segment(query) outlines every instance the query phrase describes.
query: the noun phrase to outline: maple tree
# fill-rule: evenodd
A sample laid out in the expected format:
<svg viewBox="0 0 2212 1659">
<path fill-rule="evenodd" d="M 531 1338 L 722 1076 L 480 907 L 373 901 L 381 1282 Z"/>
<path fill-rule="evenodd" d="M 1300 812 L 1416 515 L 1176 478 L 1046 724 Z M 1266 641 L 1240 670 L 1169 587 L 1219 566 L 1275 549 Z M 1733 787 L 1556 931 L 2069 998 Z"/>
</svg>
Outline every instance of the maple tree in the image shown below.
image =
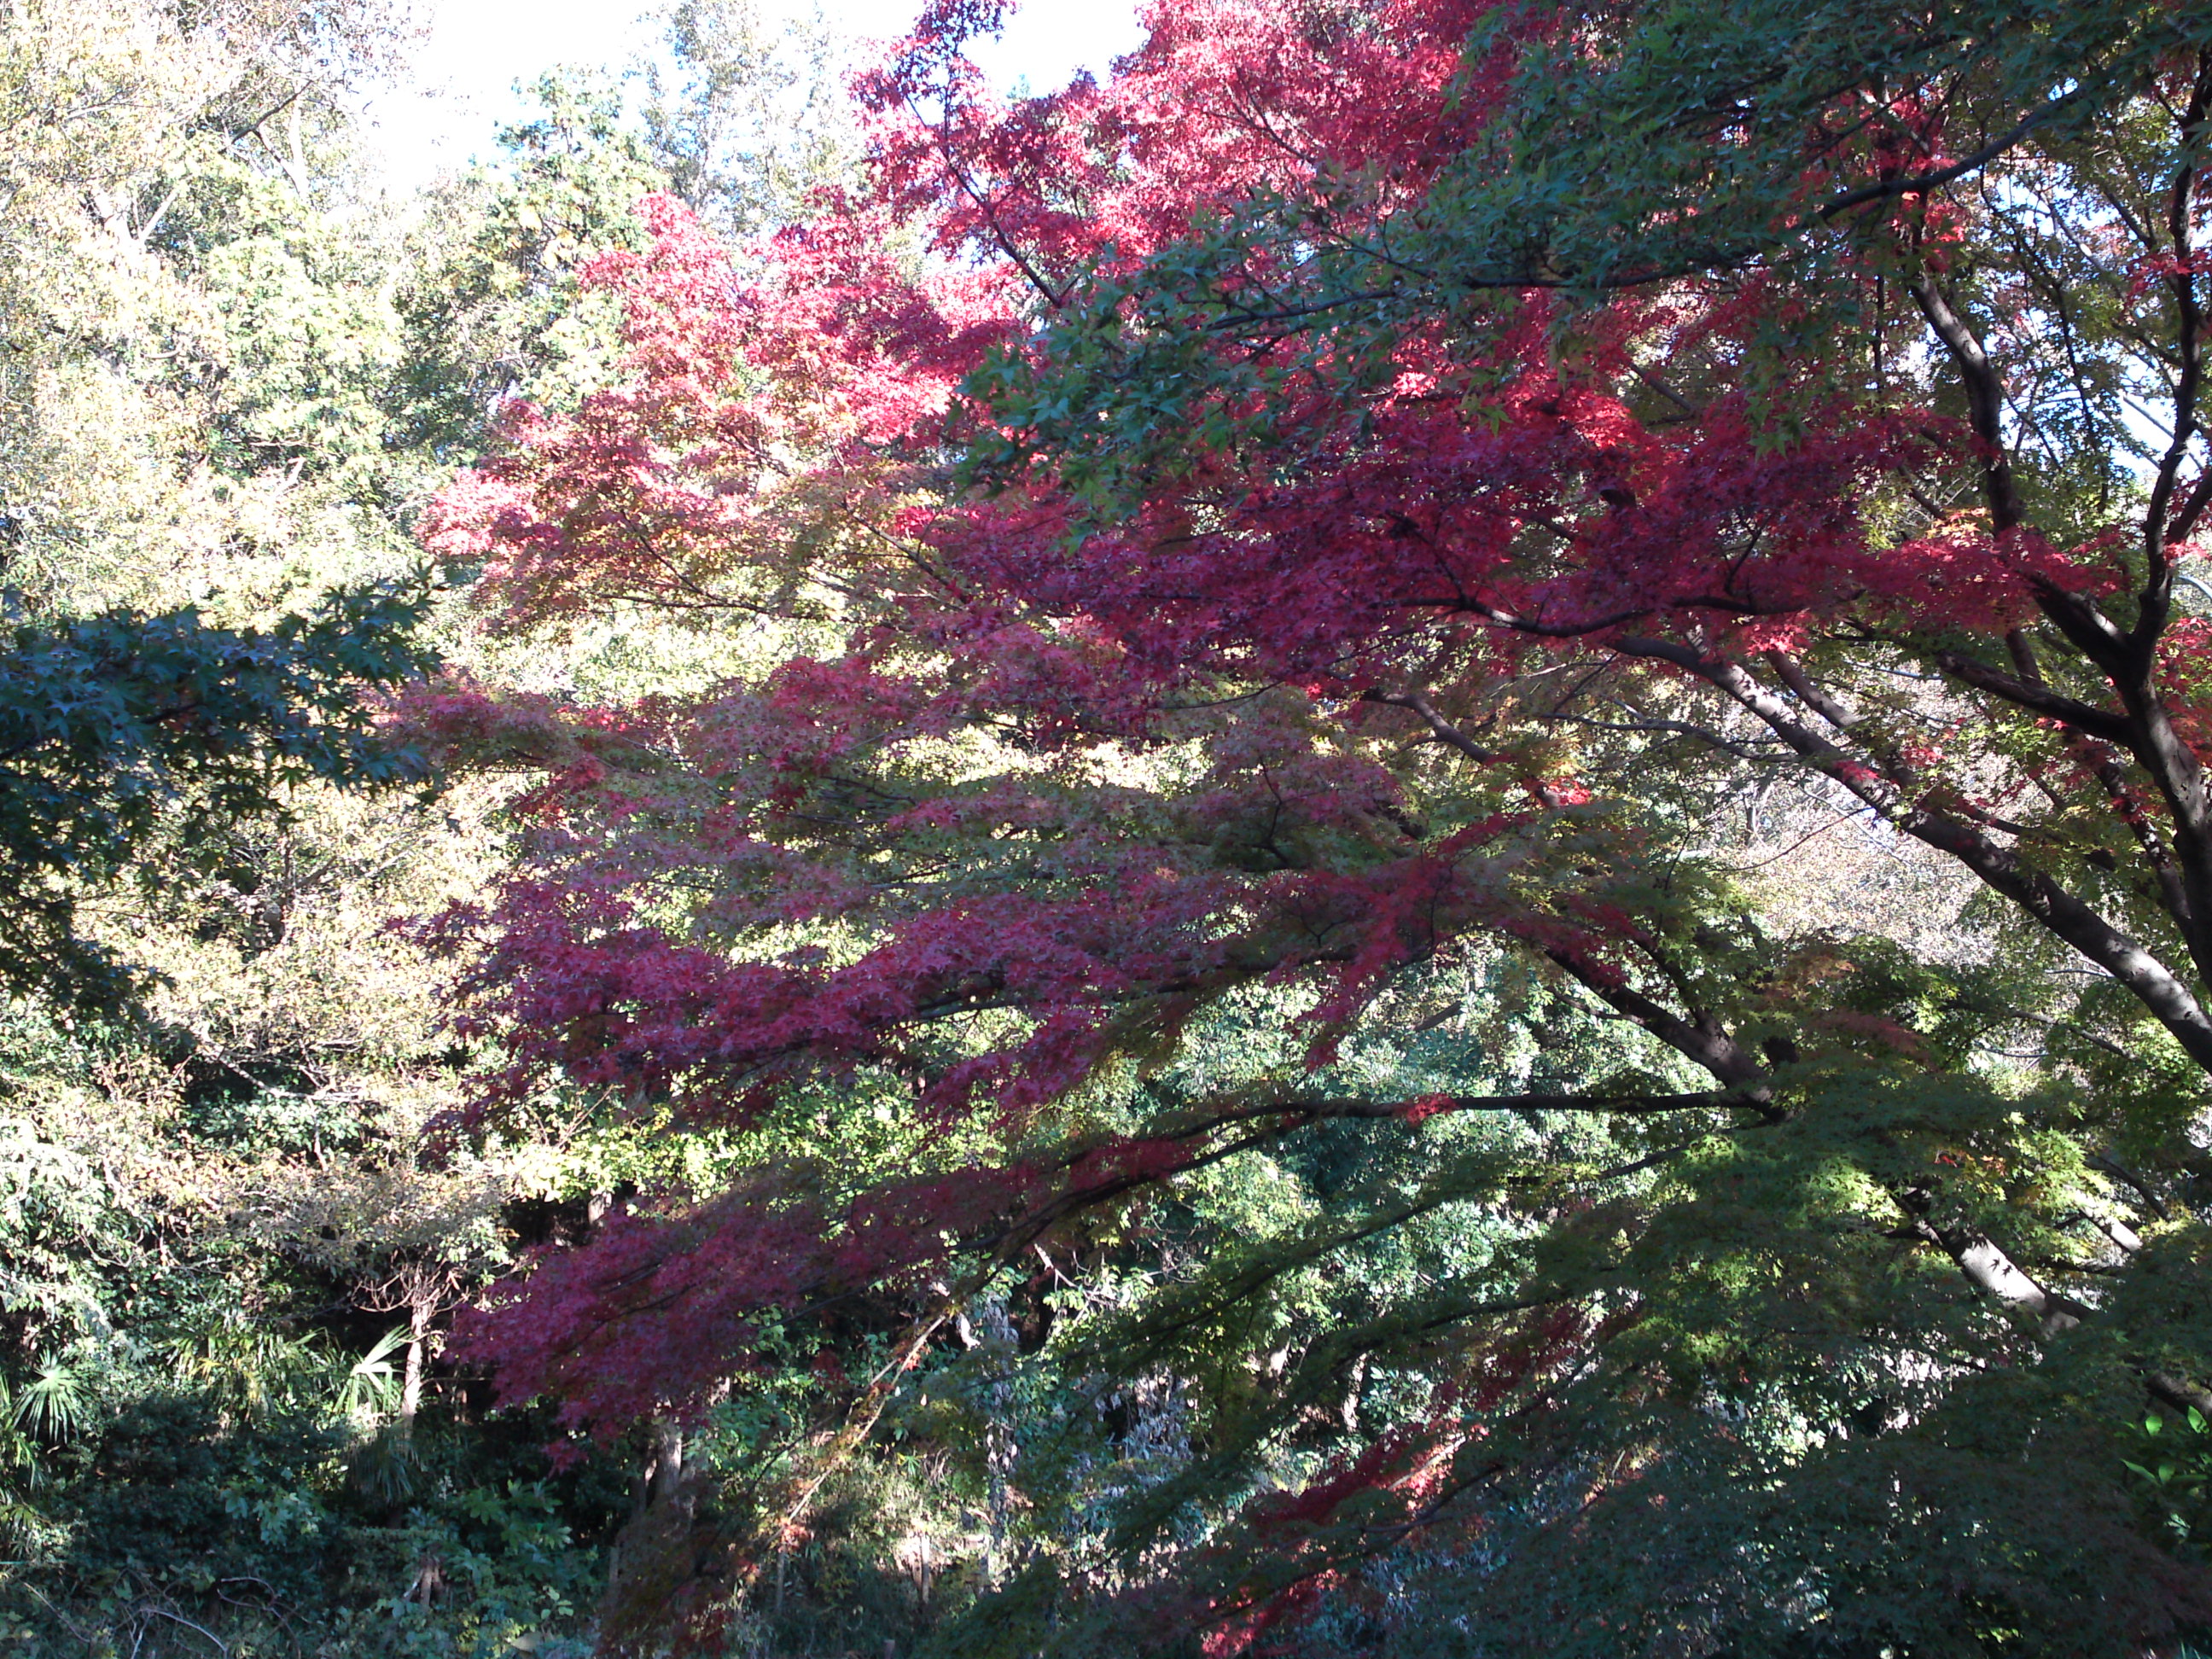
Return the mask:
<svg viewBox="0 0 2212 1659">
<path fill-rule="evenodd" d="M 1038 1296 L 1028 1264 L 1144 1258 L 1191 1185 L 1354 1135 L 1356 1177 L 1263 1236 L 1217 1237 L 1117 1314 L 1066 1323 L 1060 1363 L 1130 1377 L 1243 1353 L 1180 1470 L 1129 1495 L 1097 1555 L 1035 1553 L 963 1631 L 963 1653 L 1199 1641 L 1206 1650 L 1629 1650 L 2146 1653 L 2212 1620 L 2185 1504 L 2145 1495 L 2127 1465 L 2144 1411 L 2211 1407 L 2198 1124 L 2212 1051 L 2212 805 L 2204 783 L 2206 625 L 2184 596 L 2212 484 L 2201 427 L 2212 19 L 2149 3 L 1735 6 L 1162 5 L 1110 82 L 1002 103 L 963 54 L 998 9 L 947 0 L 868 78 L 870 180 L 739 259 L 667 199 L 646 204 L 652 245 L 592 268 L 626 309 L 629 378 L 564 414 L 510 410 L 504 448 L 445 493 L 424 533 L 515 629 L 650 610 L 727 639 L 729 676 L 708 691 L 590 711 L 453 684 L 413 705 L 415 731 L 454 754 L 538 769 L 521 862 L 491 901 L 432 922 L 513 1102 L 556 1081 L 757 1151 L 725 1191 L 648 1195 L 464 1328 L 510 1400 L 552 1394 L 578 1428 L 701 1417 L 763 1365 L 768 1333 L 815 1328 L 840 1409 L 756 1496 L 739 1560 L 756 1571 L 912 1370 L 993 1297 Z M 1250 1320 L 1295 1274 L 1478 1212 L 1494 1230 L 1254 1348 Z M 1856 907 L 1827 857 L 1838 822 L 1910 867 L 1974 890 L 1931 938 Z M 1813 916 L 1779 902 L 1774 866 L 1837 884 Z M 867 1116 L 896 1130 L 802 1153 L 803 1128 Z M 857 1309 L 882 1326 L 869 1371 L 842 1371 Z M 1770 851 L 1759 814 L 1777 788 L 1802 803 Z"/>
</svg>

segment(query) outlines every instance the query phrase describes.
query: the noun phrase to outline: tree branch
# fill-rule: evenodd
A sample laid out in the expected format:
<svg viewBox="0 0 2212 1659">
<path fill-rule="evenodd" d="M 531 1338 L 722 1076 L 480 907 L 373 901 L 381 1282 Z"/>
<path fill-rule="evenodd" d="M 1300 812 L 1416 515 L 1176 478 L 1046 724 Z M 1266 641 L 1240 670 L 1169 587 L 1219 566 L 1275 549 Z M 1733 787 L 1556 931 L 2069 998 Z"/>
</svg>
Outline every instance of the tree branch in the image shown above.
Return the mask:
<svg viewBox="0 0 2212 1659">
<path fill-rule="evenodd" d="M 2191 989 L 2133 938 L 2118 929 L 2044 872 L 1969 824 L 1908 799 L 1893 779 L 1821 737 L 1796 720 L 1788 707 L 1735 663 L 1670 641 L 1623 636 L 1613 647 L 1624 654 L 1668 660 L 1705 679 L 1761 720 L 1805 760 L 1837 781 L 1903 832 L 1959 861 L 1994 890 L 2009 898 L 2057 936 L 2127 987 L 2206 1070 L 2212 1071 L 2212 1020 Z"/>
<path fill-rule="evenodd" d="M 2053 691 L 2039 682 L 2019 678 L 1960 652 L 1940 650 L 1934 654 L 1936 664 L 1955 678 L 2031 712 L 2057 720 L 2086 735 L 2132 749 L 2135 735 L 2133 726 L 2124 714 L 2105 710 Z"/>
<path fill-rule="evenodd" d="M 2000 535 L 2024 523 L 2026 514 L 2010 466 L 2002 434 L 2003 390 L 2000 380 L 1978 337 L 1952 306 L 1931 275 L 1923 270 L 1913 274 L 1905 283 L 1931 328 L 1950 354 L 1967 398 L 1972 427 L 1984 449 L 1983 485 L 1996 530 Z"/>
</svg>

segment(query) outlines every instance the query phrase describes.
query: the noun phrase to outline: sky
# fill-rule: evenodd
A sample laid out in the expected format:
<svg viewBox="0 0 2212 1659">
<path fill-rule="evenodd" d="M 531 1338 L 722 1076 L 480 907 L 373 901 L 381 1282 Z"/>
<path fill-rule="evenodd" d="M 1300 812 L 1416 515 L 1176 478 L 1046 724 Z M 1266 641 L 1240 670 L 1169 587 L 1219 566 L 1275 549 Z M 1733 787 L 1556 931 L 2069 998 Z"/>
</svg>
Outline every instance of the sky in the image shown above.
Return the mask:
<svg viewBox="0 0 2212 1659">
<path fill-rule="evenodd" d="M 641 17 L 651 0 L 431 0 L 418 13 L 427 18 L 430 33 L 416 53 L 413 83 L 381 88 L 365 101 L 387 158 L 392 185 L 404 191 L 493 149 L 495 130 L 520 110 L 511 88 L 560 64 L 620 67 L 653 46 L 656 31 Z M 1002 38 L 974 53 L 981 67 L 1005 89 L 1023 80 L 1036 90 L 1061 84 L 1081 67 L 1103 76 L 1110 60 L 1140 43 L 1133 0 L 1029 0 L 1012 15 Z M 823 0 L 825 15 L 856 38 L 903 35 L 925 0 Z M 796 11 L 798 0 L 763 0 L 770 16 Z"/>
</svg>

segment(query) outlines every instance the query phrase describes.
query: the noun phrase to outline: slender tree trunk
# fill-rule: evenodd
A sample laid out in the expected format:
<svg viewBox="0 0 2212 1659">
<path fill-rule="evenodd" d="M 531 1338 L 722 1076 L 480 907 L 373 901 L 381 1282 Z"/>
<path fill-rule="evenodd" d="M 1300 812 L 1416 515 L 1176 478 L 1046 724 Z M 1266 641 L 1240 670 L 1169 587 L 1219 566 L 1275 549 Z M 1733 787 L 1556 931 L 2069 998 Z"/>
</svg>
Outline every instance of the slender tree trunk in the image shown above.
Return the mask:
<svg viewBox="0 0 2212 1659">
<path fill-rule="evenodd" d="M 702 1542 L 693 1533 L 696 1480 L 686 1479 L 684 1432 L 678 1424 L 663 1419 L 653 1424 L 651 1444 L 636 1484 L 632 1516 L 616 1540 L 610 1556 L 607 1589 L 600 1605 L 601 1654 L 619 1655 L 652 1651 L 657 1624 L 672 1601 L 696 1576 Z"/>
<path fill-rule="evenodd" d="M 664 1419 L 655 1425 L 655 1445 L 647 1480 L 644 1498 L 647 1505 L 674 1505 L 685 1494 L 683 1487 L 684 1436 L 681 1426 Z"/>
<path fill-rule="evenodd" d="M 434 1305 L 428 1297 L 418 1297 L 410 1302 L 410 1335 L 404 1364 L 401 1396 L 394 1437 L 401 1444 L 410 1443 L 422 1394 L 427 1338 Z"/>
</svg>

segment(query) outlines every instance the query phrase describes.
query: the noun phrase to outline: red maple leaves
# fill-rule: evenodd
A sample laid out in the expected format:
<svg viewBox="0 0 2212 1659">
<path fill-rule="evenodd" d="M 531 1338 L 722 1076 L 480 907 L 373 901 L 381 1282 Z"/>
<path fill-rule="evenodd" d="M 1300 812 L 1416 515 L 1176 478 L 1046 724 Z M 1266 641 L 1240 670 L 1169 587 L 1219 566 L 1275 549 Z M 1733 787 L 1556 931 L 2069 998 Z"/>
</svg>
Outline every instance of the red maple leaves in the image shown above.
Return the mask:
<svg viewBox="0 0 2212 1659">
<path fill-rule="evenodd" d="M 993 7 L 944 3 L 860 89 L 872 118 L 870 187 L 755 249 L 720 249 L 672 200 L 647 203 L 653 247 L 592 267 L 626 307 L 629 375 L 567 417 L 515 410 L 503 449 L 445 493 L 425 531 L 434 553 L 477 563 L 507 622 L 536 625 L 626 604 L 783 630 L 780 665 L 576 729 L 543 810 L 536 862 L 434 936 L 466 957 L 459 987 L 520 1093 L 553 1076 L 719 1124 L 750 1124 L 799 1084 L 823 1077 L 896 1079 L 924 1133 L 978 1166 L 894 1181 L 840 1208 L 756 1185 L 683 1213 L 623 1218 L 586 1249 L 554 1256 L 463 1335 L 514 1398 L 550 1391 L 594 1425 L 697 1408 L 746 1349 L 754 1321 L 923 1276 L 1189 1165 L 1206 1136 L 1120 1134 L 1036 1162 L 1031 1137 L 1118 1055 L 1169 1047 L 1194 1009 L 1237 987 L 1297 988 L 1297 1025 L 1319 1065 L 1404 967 L 1490 940 L 1525 951 L 1739 1089 L 1759 1070 L 1636 988 L 1654 939 L 1604 874 L 1639 855 L 1635 816 L 1587 784 L 1562 730 L 1521 721 L 1516 678 L 1622 661 L 1725 698 L 1809 764 L 1903 822 L 1959 733 L 1856 750 L 1806 733 L 1823 696 L 1790 656 L 1816 641 L 1993 641 L 2031 623 L 2057 592 L 2096 600 L 2127 578 L 2113 535 L 2062 539 L 1962 507 L 1896 514 L 1925 475 L 1988 460 L 1969 429 L 1808 351 L 1755 387 L 1735 369 L 1795 302 L 1764 278 L 1634 291 L 1577 313 L 1541 284 L 1377 321 L 1399 290 L 1324 290 L 1312 274 L 1416 221 L 1489 131 L 1523 16 L 1465 52 L 1488 6 L 1412 0 L 1334 17 L 1261 0 L 1157 5 L 1149 42 L 1108 82 L 1007 105 L 989 97 L 958 52 Z M 1133 403 L 1146 468 L 1081 471 L 1119 404 L 1084 402 L 1103 385 Z M 464 694 L 418 710 L 422 729 L 461 745 L 514 740 Z M 1221 227 L 1255 212 L 1277 234 L 1239 240 Z M 1427 1095 L 1401 1108 L 1416 1125 L 1450 1103 Z M 1146 379 L 1164 351 L 1188 372 Z"/>
</svg>

